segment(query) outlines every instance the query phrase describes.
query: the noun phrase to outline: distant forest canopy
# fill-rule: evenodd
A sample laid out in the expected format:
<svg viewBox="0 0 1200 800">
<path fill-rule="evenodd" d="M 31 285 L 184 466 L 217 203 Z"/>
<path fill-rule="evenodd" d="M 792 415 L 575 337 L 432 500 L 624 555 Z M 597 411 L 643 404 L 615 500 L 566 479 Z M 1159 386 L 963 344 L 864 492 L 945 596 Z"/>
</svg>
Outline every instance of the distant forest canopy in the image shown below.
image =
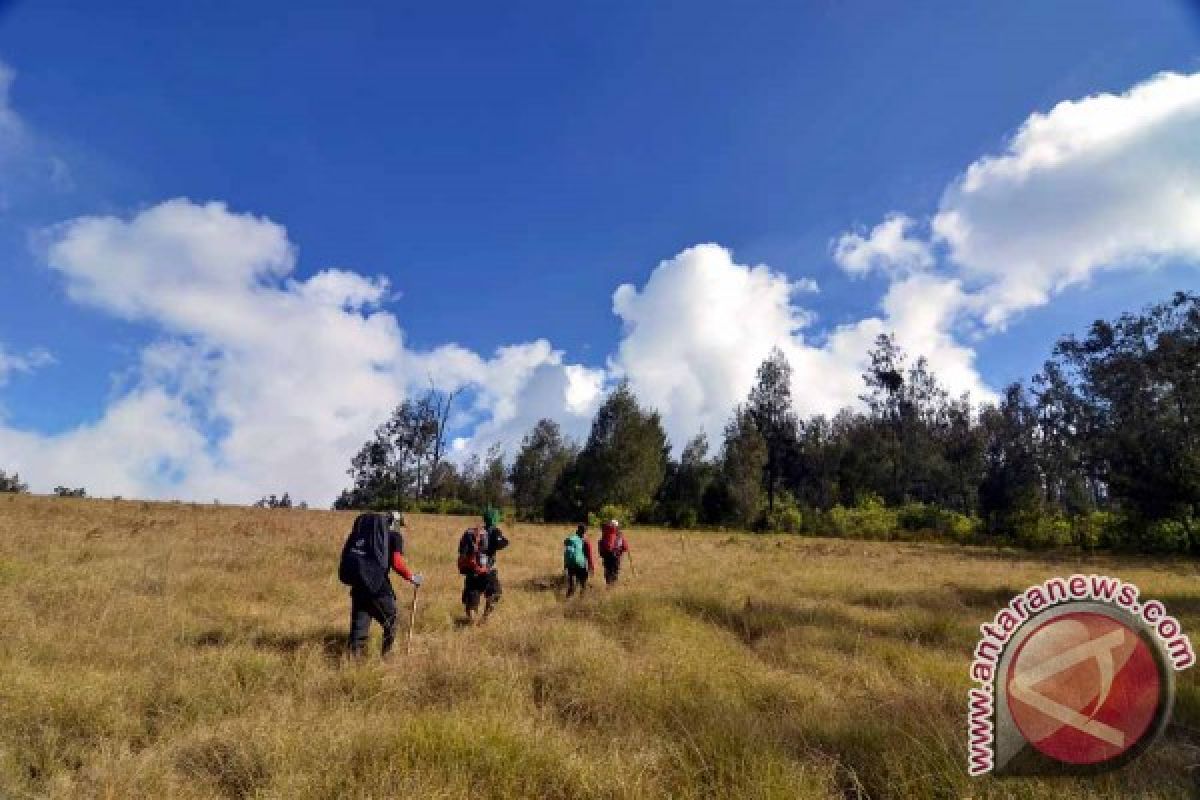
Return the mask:
<svg viewBox="0 0 1200 800">
<path fill-rule="evenodd" d="M 511 506 L 522 519 L 572 523 L 600 516 L 686 528 L 703 526 L 874 538 L 932 537 L 1041 546 L 1069 545 L 1149 551 L 1200 553 L 1200 295 L 1181 292 L 1162 304 L 1091 325 L 1085 337 L 1063 336 L 1038 375 L 1005 388 L 998 403 L 974 406 L 968 396 L 950 397 L 922 357 L 911 360 L 887 334 L 877 338 L 864 373 L 863 409 L 801 418 L 794 409 L 790 366 L 780 350 L 773 351 L 758 369 L 756 382 L 744 403 L 734 410 L 715 453 L 703 434 L 690 440 L 674 460 L 658 412 L 642 407 L 628 384 L 617 385 L 601 406 L 582 445 L 567 439 L 553 420 L 541 419 L 526 436 L 510 466 L 498 446 L 458 467 L 445 459 L 445 422 L 453 397 L 434 390 L 401 404 L 354 457 L 349 473 L 354 485 L 339 496 L 334 508 L 401 508 L 468 513 L 489 504 Z"/>
</svg>

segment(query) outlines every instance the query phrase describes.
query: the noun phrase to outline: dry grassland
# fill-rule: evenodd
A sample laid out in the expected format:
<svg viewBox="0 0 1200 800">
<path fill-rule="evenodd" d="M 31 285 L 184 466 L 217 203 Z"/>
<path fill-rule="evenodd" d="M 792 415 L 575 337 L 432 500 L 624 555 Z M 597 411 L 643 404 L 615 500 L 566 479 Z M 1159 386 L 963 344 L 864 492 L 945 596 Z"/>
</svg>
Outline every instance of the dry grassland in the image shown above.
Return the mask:
<svg viewBox="0 0 1200 800">
<path fill-rule="evenodd" d="M 1161 798 L 1189 796 L 1190 764 L 1200 763 L 1200 691 L 1194 671 L 1181 674 L 1175 725 L 1159 747 L 1125 770 L 1092 780 L 969 780 L 965 773 L 965 700 L 968 658 L 981 624 L 1018 590 L 1056 574 L 1100 571 L 1135 582 L 1200 636 L 1200 583 L 1194 562 L 1074 556 L 1048 557 L 996 550 L 784 537 L 630 530 L 638 574 L 618 589 L 563 603 L 559 575 L 564 528 L 508 524 L 512 545 L 500 558 L 506 595 L 496 618 L 480 630 L 458 628 L 460 582 L 452 561 L 463 518 L 411 517 L 408 560 L 426 575 L 413 655 L 355 665 L 342 659 L 349 600 L 335 577 L 337 555 L 353 515 L 0 495 L 0 796 L 8 798 L 614 798 Z M 405 610 L 412 589 L 398 590 Z"/>
</svg>

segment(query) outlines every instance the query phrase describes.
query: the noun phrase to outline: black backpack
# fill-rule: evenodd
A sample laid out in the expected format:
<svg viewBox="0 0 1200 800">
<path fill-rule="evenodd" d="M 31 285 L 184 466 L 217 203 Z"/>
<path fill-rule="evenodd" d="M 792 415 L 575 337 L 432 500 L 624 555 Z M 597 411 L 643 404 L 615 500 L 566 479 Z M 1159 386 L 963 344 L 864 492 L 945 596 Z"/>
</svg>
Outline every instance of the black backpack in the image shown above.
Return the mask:
<svg viewBox="0 0 1200 800">
<path fill-rule="evenodd" d="M 386 581 L 389 570 L 389 534 L 387 522 L 383 515 L 372 513 L 363 513 L 356 518 L 351 532 L 344 545 L 338 569 L 338 577 L 343 584 L 373 593 L 378 592 Z"/>
</svg>

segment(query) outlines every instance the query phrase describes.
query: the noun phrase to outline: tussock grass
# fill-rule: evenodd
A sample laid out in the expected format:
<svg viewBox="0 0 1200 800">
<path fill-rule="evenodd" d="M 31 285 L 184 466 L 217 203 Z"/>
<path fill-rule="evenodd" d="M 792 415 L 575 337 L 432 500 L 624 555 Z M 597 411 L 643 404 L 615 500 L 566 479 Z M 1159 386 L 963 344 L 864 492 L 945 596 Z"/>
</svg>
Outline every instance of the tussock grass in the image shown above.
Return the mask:
<svg viewBox="0 0 1200 800">
<path fill-rule="evenodd" d="M 501 562 L 505 596 L 497 616 L 483 628 L 462 630 L 453 550 L 465 519 L 413 516 L 409 560 L 426 573 L 412 655 L 354 665 L 342 657 L 349 601 L 334 576 L 337 555 L 352 515 L 19 496 L 0 500 L 0 798 L 562 798 L 1058 798 L 1188 797 L 1190 764 L 1200 762 L 1200 687 L 1190 671 L 1180 676 L 1176 724 L 1162 745 L 1126 770 L 1089 781 L 969 780 L 964 769 L 966 669 L 979 626 L 1017 591 L 1052 575 L 1076 571 L 1117 573 L 1165 602 L 1191 632 L 1200 631 L 1200 584 L 1194 564 L 1142 558 L 1065 556 L 929 545 L 631 530 L 638 576 L 625 572 L 623 586 L 562 602 L 559 527 L 515 525 Z"/>
</svg>

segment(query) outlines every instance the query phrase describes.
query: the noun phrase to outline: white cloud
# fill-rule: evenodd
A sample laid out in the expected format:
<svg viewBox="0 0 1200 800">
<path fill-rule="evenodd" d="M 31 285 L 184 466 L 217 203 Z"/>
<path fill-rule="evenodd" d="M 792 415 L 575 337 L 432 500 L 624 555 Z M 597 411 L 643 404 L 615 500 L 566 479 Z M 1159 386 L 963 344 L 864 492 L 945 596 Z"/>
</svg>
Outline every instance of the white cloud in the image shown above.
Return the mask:
<svg viewBox="0 0 1200 800">
<path fill-rule="evenodd" d="M 0 426 L 0 452 L 4 453 L 8 469 L 18 471 L 36 491 L 47 492 L 56 485 L 83 486 L 93 495 L 117 495 L 129 497 L 171 497 L 172 493 L 165 490 L 171 478 L 200 472 L 212 475 L 214 467 L 206 452 L 206 439 L 192 424 L 191 412 L 181 400 L 160 389 L 148 388 L 128 393 L 109 406 L 99 421 L 81 426 L 61 435 L 43 436 Z M 212 497 L 201 494 L 183 494 L 194 499 Z"/>
<path fill-rule="evenodd" d="M 947 388 L 983 399 L 993 396 L 977 371 L 970 336 L 992 332 L 1018 311 L 1050 301 L 1054 293 L 1107 269 L 1152 265 L 1165 258 L 1200 259 L 1200 76 L 1162 75 L 1121 94 L 1090 97 L 1029 117 L 1001 155 L 981 158 L 947 189 L 928 225 L 894 212 L 869 232 L 847 232 L 831 244 L 834 260 L 852 277 L 879 270 L 889 281 L 876 314 L 826 330 L 800 301 L 817 284 L 761 265 L 738 264 L 729 250 L 714 244 L 700 244 L 658 264 L 642 285 L 621 285 L 612 296 L 612 309 L 623 325 L 620 341 L 603 369 L 567 363 L 563 352 L 544 339 L 500 347 L 486 356 L 451 343 L 421 353 L 407 348 L 400 322 L 385 306 L 392 292 L 387 282 L 346 269 L 328 269 L 301 280 L 293 274 L 297 253 L 282 225 L 217 204 L 171 200 L 127 217 L 79 218 L 45 231 L 40 245 L 48 264 L 62 276 L 68 298 L 108 314 L 145 323 L 161 335 L 141 352 L 136 381 L 96 421 L 50 437 L 0 426 L 0 453 L 42 490 L 59 483 L 86 486 L 95 493 L 240 501 L 283 489 L 313 502 L 326 503 L 344 484 L 348 458 L 399 400 L 432 381 L 442 389 L 467 389 L 455 418 L 459 455 L 499 442 L 510 452 L 540 416 L 556 417 L 572 436 L 583 437 L 605 389 L 625 377 L 645 403 L 660 410 L 676 448 L 700 430 L 717 439 L 733 407 L 747 396 L 757 367 L 773 346 L 782 348 L 794 367 L 793 394 L 802 413 L 830 413 L 857 402 L 866 354 L 878 334 L 890 331 L 911 355 L 924 355 Z M 0 349 L 0 378 L 44 364 L 36 353 L 17 356 Z M 11 72 L 0 66 L 0 130 L 20 123 L 6 103 Z"/>
<path fill-rule="evenodd" d="M 42 436 L 0 427 L 0 448 L 43 490 L 57 483 L 86 486 L 95 494 L 239 500 L 286 489 L 295 496 L 325 504 L 343 487 L 349 457 L 406 393 L 433 383 L 444 390 L 469 389 L 455 421 L 472 433 L 454 443 L 459 456 L 499 442 L 510 454 L 539 417 L 553 417 L 575 438 L 584 437 L 604 391 L 615 380 L 626 376 L 645 403 L 659 409 L 676 447 L 701 429 L 717 439 L 732 407 L 745 398 L 762 357 L 779 345 L 796 367 L 794 392 L 801 411 L 830 413 L 856 402 L 865 355 L 877 333 L 894 329 L 904 346 L 926 354 L 955 388 L 982 389 L 968 351 L 956 345 L 950 327 L 963 301 L 959 287 L 916 274 L 894 284 L 883 304 L 883 315 L 834 330 L 822 344 L 809 343 L 803 335 L 815 317 L 794 301 L 815 284 L 791 279 L 766 267 L 738 265 L 728 250 L 713 244 L 695 246 L 658 265 L 643 286 L 622 285 L 613 294 L 613 311 L 625 324 L 622 339 L 606 370 L 571 364 L 546 339 L 500 347 L 488 358 L 451 343 L 423 353 L 408 350 L 397 318 L 380 306 L 388 291 L 387 282 L 344 270 L 324 270 L 303 281 L 291 276 L 296 252 L 282 227 L 267 219 L 231 211 L 220 203 L 197 204 L 176 198 L 127 218 L 89 216 L 47 230 L 42 244 L 48 265 L 63 276 L 68 298 L 123 318 L 151 323 L 163 336 L 143 349 L 134 387 L 115 401 L 99 421 L 58 435 Z"/>
<path fill-rule="evenodd" d="M 847 273 L 857 278 L 876 270 L 895 276 L 927 269 L 935 263 L 929 242 L 909 236 L 916 223 L 908 216 L 898 213 L 891 213 L 865 236 L 859 232 L 847 232 L 838 237 L 831 245 L 835 262 Z"/>
<path fill-rule="evenodd" d="M 978 292 L 979 313 L 987 325 L 1000 326 L 1015 312 L 1046 303 L 1053 294 L 1068 286 L 1088 282 L 1099 270 L 1151 266 L 1164 258 L 1200 261 L 1200 75 L 1161 74 L 1119 95 L 1101 94 L 1059 104 L 1048 112 L 1030 115 L 1001 154 L 978 159 L 946 192 L 931 225 L 938 239 L 947 246 L 950 261 L 966 283 Z"/>
<path fill-rule="evenodd" d="M 557 420 L 568 435 L 579 438 L 586 434 L 591 417 L 601 401 L 606 378 L 604 370 L 564 363 L 562 352 L 553 348 L 548 341 L 541 339 L 530 343 L 500 347 L 489 360 L 456 345 L 446 345 L 423 354 L 413 354 L 408 357 L 408 370 L 418 382 L 423 375 L 445 391 L 469 386 L 474 394 L 474 401 L 460 416 L 461 423 L 473 428 L 472 437 L 462 438 L 456 449 L 461 453 L 481 451 L 497 443 L 512 456 L 522 438 L 540 418 L 549 417 Z"/>
<path fill-rule="evenodd" d="M 48 265 L 63 276 L 68 298 L 113 315 L 154 325 L 164 336 L 143 349 L 134 387 L 97 422 L 51 437 L 0 428 L 0 449 L 43 490 L 59 482 L 86 486 L 95 493 L 246 501 L 268 491 L 290 491 L 294 496 L 325 504 L 344 486 L 349 457 L 408 392 L 424 388 L 430 379 L 442 389 L 470 388 L 474 402 L 459 413 L 482 448 L 495 441 L 511 446 L 541 414 L 587 421 L 597 401 L 602 374 L 563 362 L 562 353 L 543 340 L 500 348 L 488 359 L 452 344 L 424 353 L 407 350 L 397 318 L 380 306 L 388 294 L 388 282 L 346 270 L 327 269 L 301 281 L 290 276 L 297 256 L 284 228 L 265 218 L 231 211 L 223 204 L 174 199 L 124 218 L 107 216 L 76 219 L 43 232 L 41 247 Z M 6 356 L 11 369 L 23 364 Z"/>
<path fill-rule="evenodd" d="M 10 353 L 0 342 L 0 386 L 6 383 L 10 375 L 17 372 L 28 373 L 38 368 L 54 363 L 54 358 L 45 348 L 36 348 L 23 354 Z"/>
<path fill-rule="evenodd" d="M 70 164 L 53 150 L 15 109 L 12 100 L 12 91 L 18 74 L 10 65 L 0 61 L 0 167 L 3 171 L 3 193 L 0 197 L 0 210 L 8 212 L 30 197 L 41 197 L 48 193 L 59 194 L 74 191 L 75 183 Z"/>
<path fill-rule="evenodd" d="M 24 125 L 20 117 L 13 108 L 11 102 L 11 91 L 16 75 L 15 71 L 6 63 L 0 61 L 0 145 L 10 145 L 24 137 Z"/>
<path fill-rule="evenodd" d="M 715 244 L 701 244 L 658 264 L 641 290 L 625 283 L 613 293 L 613 311 L 622 321 L 625 333 L 609 366 L 616 377 L 627 377 L 642 402 L 662 412 L 671 443 L 678 448 L 701 429 L 713 436 L 723 426 L 732 407 L 743 399 L 758 365 L 774 345 L 790 342 L 810 320 L 809 314 L 791 303 L 797 287 L 788 279 L 764 266 L 751 267 L 735 264 L 729 251 Z"/>
<path fill-rule="evenodd" d="M 794 302 L 797 294 L 807 286 L 767 267 L 738 265 L 728 249 L 709 244 L 693 247 L 659 264 L 641 290 L 626 284 L 614 292 L 613 307 L 626 329 L 610 368 L 615 375 L 627 377 L 641 401 L 663 412 L 668 435 L 677 449 L 701 430 L 717 442 L 732 409 L 747 397 L 759 365 L 774 347 L 780 347 L 794 368 L 793 396 L 801 413 L 831 413 L 858 403 L 866 357 L 877 335 L 890 330 L 910 353 L 926 355 L 935 371 L 954 392 L 970 391 L 979 400 L 992 396 L 974 368 L 974 352 L 955 343 L 954 326 L 964 301 L 958 285 L 916 274 L 892 285 L 882 304 L 883 315 L 836 328 L 824 340 L 804 338 L 816 318 Z"/>
</svg>

